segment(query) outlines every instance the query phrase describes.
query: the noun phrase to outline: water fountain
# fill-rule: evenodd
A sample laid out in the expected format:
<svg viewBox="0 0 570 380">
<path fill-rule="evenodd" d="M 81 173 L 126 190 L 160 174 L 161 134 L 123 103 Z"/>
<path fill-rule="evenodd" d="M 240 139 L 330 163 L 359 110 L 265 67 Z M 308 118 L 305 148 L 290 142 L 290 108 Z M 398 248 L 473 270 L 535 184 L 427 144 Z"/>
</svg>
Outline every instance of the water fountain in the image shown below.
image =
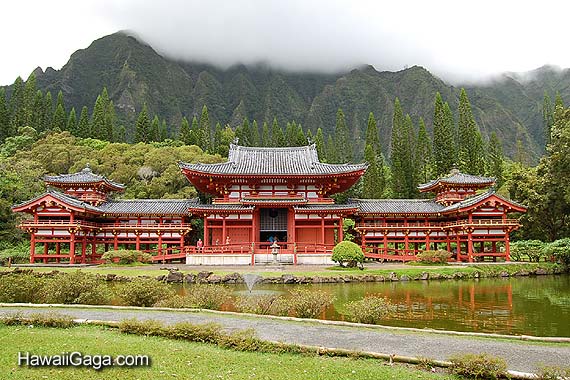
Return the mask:
<svg viewBox="0 0 570 380">
<path fill-rule="evenodd" d="M 260 278 L 262 277 L 254 273 L 247 273 L 242 275 L 242 277 L 246 285 L 249 292 L 250 293 L 252 293 L 253 288 Z"/>
</svg>

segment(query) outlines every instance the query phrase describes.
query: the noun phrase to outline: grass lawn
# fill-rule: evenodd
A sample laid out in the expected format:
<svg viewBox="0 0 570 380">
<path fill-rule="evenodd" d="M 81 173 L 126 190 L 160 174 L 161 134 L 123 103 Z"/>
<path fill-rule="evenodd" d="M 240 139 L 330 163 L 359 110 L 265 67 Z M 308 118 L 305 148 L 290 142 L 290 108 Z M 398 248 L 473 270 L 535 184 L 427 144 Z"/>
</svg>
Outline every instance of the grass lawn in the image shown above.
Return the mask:
<svg viewBox="0 0 570 380">
<path fill-rule="evenodd" d="M 0 326 L 0 374 L 2 379 L 119 379 L 263 379 L 277 380 L 282 379 L 302 380 L 315 379 L 457 379 L 450 375 L 431 373 L 418 370 L 400 365 L 390 366 L 383 360 L 338 358 L 289 354 L 272 354 L 226 350 L 213 345 L 187 342 L 155 337 L 145 337 L 121 334 L 116 330 L 93 326 L 83 326 L 65 329 L 12 326 Z M 52 368 L 48 367 L 32 369 L 17 366 L 17 355 L 19 351 L 29 352 L 35 354 L 51 355 L 75 351 L 93 355 L 98 354 L 118 355 L 123 354 L 145 354 L 151 356 L 152 363 L 151 367 L 131 368 L 107 368 L 100 371 L 83 368 Z"/>
<path fill-rule="evenodd" d="M 298 277 L 303 276 L 319 276 L 323 277 L 349 275 L 359 276 L 370 275 L 382 275 L 387 276 L 394 271 L 397 275 L 418 276 L 425 272 L 446 275 L 452 275 L 456 273 L 462 273 L 468 276 L 478 272 L 482 274 L 493 274 L 498 275 L 502 270 L 511 273 L 522 270 L 528 270 L 539 268 L 553 268 L 556 264 L 544 263 L 521 263 L 499 264 L 479 264 L 468 266 L 432 266 L 405 265 L 395 268 L 382 269 L 377 265 L 367 267 L 363 270 L 355 268 L 341 268 L 337 266 L 321 267 L 317 270 L 310 267 L 296 267 L 286 268 L 281 271 L 266 271 L 257 266 L 253 268 L 248 266 L 247 267 L 237 266 L 233 268 L 224 267 L 223 269 L 179 266 L 180 270 L 185 273 L 195 273 L 205 270 L 211 271 L 218 275 L 224 275 L 232 273 L 255 273 L 264 277 L 279 277 L 285 274 L 293 274 Z M 65 272 L 72 272 L 78 270 L 95 274 L 114 274 L 122 276 L 157 276 L 168 272 L 164 270 L 159 270 L 160 267 L 168 267 L 173 265 L 166 264 L 162 265 L 136 267 L 106 266 L 100 266 L 76 268 L 54 267 L 32 267 L 35 272 L 49 272 L 55 270 Z M 12 269 L 0 267 L 0 271 Z"/>
</svg>

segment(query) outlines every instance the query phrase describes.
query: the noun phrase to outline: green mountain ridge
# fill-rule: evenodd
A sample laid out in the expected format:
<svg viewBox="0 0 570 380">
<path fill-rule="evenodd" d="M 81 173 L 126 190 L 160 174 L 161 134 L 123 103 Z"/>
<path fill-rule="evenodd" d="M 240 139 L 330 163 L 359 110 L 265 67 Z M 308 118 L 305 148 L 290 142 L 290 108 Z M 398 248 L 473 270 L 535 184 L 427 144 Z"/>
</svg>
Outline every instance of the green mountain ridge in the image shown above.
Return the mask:
<svg viewBox="0 0 570 380">
<path fill-rule="evenodd" d="M 37 87 L 55 94 L 62 89 L 68 110 L 73 106 L 78 112 L 84 104 L 91 108 L 104 85 L 116 107 L 118 119 L 127 127 L 127 136 L 133 136 L 134 121 L 145 102 L 151 113 L 167 120 L 173 133 L 177 128 L 183 116 L 190 118 L 201 113 L 202 105 L 207 104 L 211 121 L 237 126 L 245 117 L 257 120 L 260 126 L 266 120 L 269 124 L 275 116 L 281 123 L 294 120 L 315 132 L 320 126 L 326 134 L 334 131 L 336 111 L 339 107 L 343 109 L 357 147 L 362 147 L 369 112 L 374 112 L 379 127 L 382 146 L 386 152 L 389 145 L 394 98 L 399 97 L 405 112 L 410 114 L 415 122 L 422 116 L 431 133 L 435 93 L 439 91 L 455 112 L 457 108 L 460 88 L 446 83 L 422 67 L 414 66 L 397 72 L 377 71 L 373 66 L 363 66 L 344 73 L 330 74 L 285 72 L 262 65 L 236 65 L 223 69 L 206 63 L 182 62 L 161 56 L 151 46 L 121 32 L 97 39 L 87 48 L 76 51 L 60 70 L 36 68 Z M 541 110 L 544 91 L 549 91 L 552 98 L 557 91 L 566 99 L 570 99 L 570 70 L 557 70 L 549 65 L 527 73 L 506 73 L 486 83 L 465 85 L 470 98 L 476 120 L 485 139 L 495 130 L 503 142 L 506 154 L 513 157 L 519 139 L 534 161 L 543 153 L 544 139 Z"/>
</svg>

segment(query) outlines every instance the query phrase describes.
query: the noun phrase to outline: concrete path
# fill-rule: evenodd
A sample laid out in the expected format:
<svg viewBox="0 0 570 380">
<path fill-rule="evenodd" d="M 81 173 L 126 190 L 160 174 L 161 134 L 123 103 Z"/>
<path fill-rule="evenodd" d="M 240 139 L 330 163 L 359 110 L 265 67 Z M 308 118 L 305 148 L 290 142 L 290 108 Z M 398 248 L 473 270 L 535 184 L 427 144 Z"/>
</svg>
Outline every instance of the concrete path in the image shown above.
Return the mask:
<svg viewBox="0 0 570 380">
<path fill-rule="evenodd" d="M 80 319 L 118 321 L 129 318 L 161 320 L 166 323 L 174 323 L 184 321 L 199 324 L 211 322 L 217 323 L 229 330 L 253 328 L 261 339 L 291 343 L 381 353 L 444 360 L 457 353 L 487 353 L 504 358 L 507 362 L 510 370 L 526 372 L 536 372 L 541 365 L 558 366 L 570 366 L 570 343 L 534 343 L 511 340 L 449 335 L 425 332 L 414 332 L 403 330 L 344 326 L 258 317 L 242 316 L 233 314 L 179 311 L 131 310 L 120 309 L 59 307 L 54 308 L 15 307 L 0 307 L 0 316 L 16 312 L 29 313 L 44 313 L 56 311 Z"/>
</svg>

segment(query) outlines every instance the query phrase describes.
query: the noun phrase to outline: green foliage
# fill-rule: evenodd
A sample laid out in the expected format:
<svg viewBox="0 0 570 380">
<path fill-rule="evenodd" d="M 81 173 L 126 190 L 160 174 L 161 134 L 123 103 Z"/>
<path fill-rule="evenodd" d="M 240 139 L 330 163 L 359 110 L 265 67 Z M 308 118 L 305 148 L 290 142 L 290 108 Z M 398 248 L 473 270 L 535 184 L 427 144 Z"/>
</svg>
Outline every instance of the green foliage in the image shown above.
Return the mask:
<svg viewBox="0 0 570 380">
<path fill-rule="evenodd" d="M 488 174 L 496 179 L 496 183 L 499 188 L 503 185 L 504 181 L 504 159 L 502 143 L 497 136 L 496 132 L 492 132 L 490 137 L 488 146 L 487 151 L 488 165 Z"/>
<path fill-rule="evenodd" d="M 415 150 L 415 165 L 417 173 L 417 178 L 420 183 L 427 183 L 432 177 L 433 168 L 432 167 L 432 153 L 433 149 L 431 140 L 427 132 L 424 120 L 420 118 Z"/>
<path fill-rule="evenodd" d="M 0 302 L 13 303 L 25 303 L 38 302 L 38 295 L 45 282 L 43 279 L 37 277 L 32 274 L 27 274 L 11 273 L 9 274 L 4 274 L 0 276 Z"/>
<path fill-rule="evenodd" d="M 334 141 L 337 153 L 337 161 L 340 163 L 345 163 L 352 162 L 353 158 L 353 145 L 352 143 L 353 139 L 349 132 L 348 128 L 343 111 L 339 108 L 336 115 L 336 126 L 335 130 Z M 334 161 L 328 161 L 332 163 Z"/>
<path fill-rule="evenodd" d="M 561 380 L 570 378 L 570 367 L 566 366 L 567 367 L 549 366 L 541 366 L 537 375 L 537 380 Z"/>
<path fill-rule="evenodd" d="M 395 307 L 391 303 L 387 297 L 376 295 L 367 295 L 366 297 L 360 300 L 348 302 L 345 306 L 347 315 L 350 321 L 369 324 L 377 324 L 395 311 Z"/>
<path fill-rule="evenodd" d="M 30 255 L 30 246 L 28 242 L 22 242 L 15 246 L 11 246 L 0 250 L 0 263 L 6 266 L 9 260 L 12 264 L 29 263 Z"/>
<path fill-rule="evenodd" d="M 452 364 L 450 368 L 451 372 L 455 374 L 469 378 L 478 379 L 496 379 L 506 376 L 507 365 L 504 359 L 491 356 L 485 353 L 482 354 L 470 354 L 456 355 L 450 358 Z"/>
<path fill-rule="evenodd" d="M 510 242 L 510 255 L 512 260 L 517 261 L 523 261 L 527 260 L 533 262 L 539 262 L 541 258 L 545 257 L 545 250 L 546 244 L 539 240 L 519 240 L 521 241 Z"/>
<path fill-rule="evenodd" d="M 9 326 L 16 326 L 21 325 L 25 326 L 59 328 L 68 328 L 76 326 L 76 324 L 71 316 L 55 312 L 49 312 L 45 313 L 32 313 L 27 315 L 17 314 L 8 314 L 1 318 L 0 319 L 0 323 Z"/>
<path fill-rule="evenodd" d="M 369 166 L 364 175 L 362 180 L 363 182 L 363 187 L 362 196 L 365 198 L 381 198 L 385 189 L 385 180 L 383 168 L 383 163 L 377 161 L 377 153 L 373 150 L 372 145 L 366 145 L 364 157 Z"/>
<path fill-rule="evenodd" d="M 434 166 L 435 176 L 438 177 L 448 174 L 453 169 L 455 162 L 455 146 L 454 125 L 451 112 L 449 106 L 445 107 L 443 100 L 439 92 L 436 92 L 433 121 L 434 135 L 433 140 L 434 150 L 433 154 L 434 158 Z"/>
<path fill-rule="evenodd" d="M 225 286 L 210 284 L 199 284 L 190 286 L 187 290 L 187 293 L 183 296 L 178 295 L 163 299 L 156 302 L 155 306 L 160 307 L 183 308 L 194 308 L 219 310 L 224 302 L 226 302 L 232 292 Z"/>
<path fill-rule="evenodd" d="M 241 296 L 236 299 L 235 304 L 236 309 L 240 312 L 267 315 L 267 314 L 274 315 L 288 315 L 289 309 L 289 305 L 288 300 L 281 296 L 276 294 L 264 294 L 260 295 L 251 295 Z"/>
<path fill-rule="evenodd" d="M 548 244 L 544 247 L 543 254 L 547 257 L 554 257 L 555 259 L 566 267 L 570 267 L 570 238 L 565 238 L 554 241 Z"/>
<path fill-rule="evenodd" d="M 135 134 L 135 142 L 143 142 L 147 143 L 151 141 L 150 130 L 150 121 L 146 104 L 145 103 L 142 110 L 139 114 L 136 125 Z"/>
<path fill-rule="evenodd" d="M 102 278 L 78 270 L 71 273 L 61 273 L 46 281 L 41 290 L 41 303 L 47 303 L 74 304 L 110 304 L 112 297 L 112 293 Z"/>
<path fill-rule="evenodd" d="M 133 250 L 112 250 L 103 254 L 102 259 L 107 263 L 130 264 L 137 262 L 143 263 L 147 263 L 152 262 L 152 255 L 141 251 Z"/>
<path fill-rule="evenodd" d="M 153 279 L 147 278 L 135 278 L 132 281 L 120 284 L 115 288 L 116 294 L 121 300 L 123 304 L 131 306 L 140 306 L 147 307 L 155 305 L 158 301 L 174 296 L 174 290 L 169 285 Z"/>
<path fill-rule="evenodd" d="M 354 243 L 349 241 L 344 241 L 337 244 L 333 249 L 332 253 L 331 260 L 338 263 L 341 267 L 355 267 L 359 263 L 363 263 L 364 259 L 364 255 L 362 251 L 361 247 Z"/>
<path fill-rule="evenodd" d="M 466 91 L 462 87 L 460 96 L 459 107 L 458 132 L 458 163 L 460 171 L 471 174 L 484 174 L 485 168 L 485 157 L 481 134 L 473 116 L 470 103 Z"/>
<path fill-rule="evenodd" d="M 288 300 L 290 310 L 293 314 L 295 316 L 299 318 L 316 318 L 324 312 L 325 308 L 331 305 L 335 298 L 330 294 L 324 291 L 315 289 L 306 289 L 300 288 L 292 291 L 289 299 Z"/>
<path fill-rule="evenodd" d="M 450 258 L 452 257 L 452 253 L 441 249 L 439 250 L 429 250 L 423 251 L 417 254 L 418 259 L 422 263 L 432 264 L 435 263 L 443 264 L 447 263 Z"/>
<path fill-rule="evenodd" d="M 403 110 L 397 97 L 394 104 L 394 110 L 392 126 L 391 145 L 392 181 L 392 187 L 395 198 L 413 198 L 417 193 L 417 174 L 414 159 L 414 154 L 415 140 L 413 123 L 409 115 L 403 116 Z"/>
</svg>

